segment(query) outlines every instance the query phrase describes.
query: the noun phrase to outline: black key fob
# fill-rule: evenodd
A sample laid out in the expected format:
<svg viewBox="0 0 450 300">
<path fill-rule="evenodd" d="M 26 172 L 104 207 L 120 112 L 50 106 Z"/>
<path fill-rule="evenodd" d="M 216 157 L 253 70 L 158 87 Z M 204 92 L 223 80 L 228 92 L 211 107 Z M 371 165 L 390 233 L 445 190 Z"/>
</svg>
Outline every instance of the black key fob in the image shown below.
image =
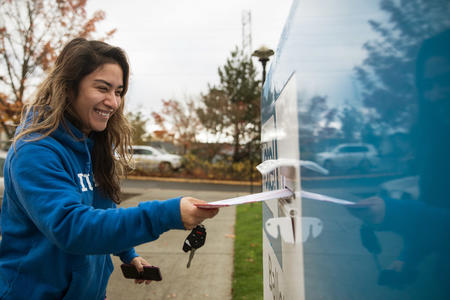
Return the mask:
<svg viewBox="0 0 450 300">
<path fill-rule="evenodd" d="M 205 242 L 206 238 L 206 229 L 203 224 L 202 226 L 201 224 L 195 227 L 187 237 L 184 242 L 183 247 L 183 252 L 187 252 L 193 249 L 191 248 L 197 249 L 203 246 Z"/>
</svg>

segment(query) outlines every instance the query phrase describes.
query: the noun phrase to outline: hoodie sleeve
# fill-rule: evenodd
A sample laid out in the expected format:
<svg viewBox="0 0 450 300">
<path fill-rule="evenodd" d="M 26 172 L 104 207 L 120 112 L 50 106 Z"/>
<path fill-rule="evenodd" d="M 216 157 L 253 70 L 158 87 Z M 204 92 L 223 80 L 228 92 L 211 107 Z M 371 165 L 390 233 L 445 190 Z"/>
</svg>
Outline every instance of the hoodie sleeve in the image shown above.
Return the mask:
<svg viewBox="0 0 450 300">
<path fill-rule="evenodd" d="M 137 245 L 157 239 L 160 234 L 171 229 L 184 229 L 181 219 L 180 210 L 180 197 L 163 201 L 150 201 L 141 203 L 136 207 L 126 208 L 97 209 L 81 203 L 81 192 L 76 182 L 65 168 L 65 162 L 57 153 L 55 149 L 35 143 L 25 143 L 12 158 L 9 173 L 18 201 L 24 212 L 47 238 L 64 251 L 74 254 L 95 254 L 122 253 L 124 259 L 129 259 L 133 254 L 128 251 Z"/>
<path fill-rule="evenodd" d="M 114 255 L 119 257 L 123 263 L 129 263 L 133 260 L 132 259 L 139 256 L 136 252 L 134 248 L 132 248 L 130 249 L 119 253 L 115 253 Z"/>
</svg>

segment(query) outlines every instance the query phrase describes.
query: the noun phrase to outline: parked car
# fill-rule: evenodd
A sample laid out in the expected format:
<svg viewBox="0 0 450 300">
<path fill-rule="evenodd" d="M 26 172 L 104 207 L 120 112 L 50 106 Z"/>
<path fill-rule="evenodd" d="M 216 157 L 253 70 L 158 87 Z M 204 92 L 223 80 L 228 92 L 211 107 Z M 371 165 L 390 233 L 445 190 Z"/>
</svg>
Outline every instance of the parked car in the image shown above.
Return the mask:
<svg viewBox="0 0 450 300">
<path fill-rule="evenodd" d="M 159 170 L 162 172 L 165 172 L 177 170 L 182 166 L 182 157 L 178 155 L 168 153 L 164 150 L 149 146 L 143 146 L 136 145 L 132 146 L 133 157 L 135 161 L 135 165 L 136 169 L 145 172 Z"/>
<path fill-rule="evenodd" d="M 378 153 L 373 145 L 361 143 L 348 143 L 344 144 L 341 144 L 337 146 L 332 150 L 328 152 L 321 152 L 316 155 L 316 159 L 317 163 L 325 168 L 331 173 L 340 172 L 357 171 L 361 173 L 369 171 L 378 165 L 379 161 Z"/>
</svg>

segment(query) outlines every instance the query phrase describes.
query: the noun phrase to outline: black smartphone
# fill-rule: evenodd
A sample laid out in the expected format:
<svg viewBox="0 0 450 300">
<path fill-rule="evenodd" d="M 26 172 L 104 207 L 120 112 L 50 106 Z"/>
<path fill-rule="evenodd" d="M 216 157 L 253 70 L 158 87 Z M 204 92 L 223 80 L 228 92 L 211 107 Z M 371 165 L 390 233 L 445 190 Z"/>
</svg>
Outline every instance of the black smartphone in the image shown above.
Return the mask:
<svg viewBox="0 0 450 300">
<path fill-rule="evenodd" d="M 144 266 L 144 271 L 140 273 L 138 271 L 134 265 L 130 264 L 122 264 L 121 266 L 122 272 L 125 278 L 132 279 L 148 280 L 157 281 L 161 281 L 162 279 L 161 273 L 159 267 L 153 266 Z"/>
</svg>

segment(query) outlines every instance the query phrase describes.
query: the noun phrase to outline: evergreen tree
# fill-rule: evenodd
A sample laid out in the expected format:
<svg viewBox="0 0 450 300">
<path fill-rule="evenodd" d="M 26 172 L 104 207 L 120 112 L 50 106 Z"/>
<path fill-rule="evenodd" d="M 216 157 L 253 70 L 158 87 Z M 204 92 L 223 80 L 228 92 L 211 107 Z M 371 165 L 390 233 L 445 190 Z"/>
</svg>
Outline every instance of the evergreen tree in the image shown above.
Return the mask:
<svg viewBox="0 0 450 300">
<path fill-rule="evenodd" d="M 258 155 L 260 151 L 255 151 L 255 144 L 259 144 L 261 128 L 260 127 L 260 81 L 256 79 L 257 75 L 256 70 L 251 60 L 240 50 L 236 47 L 231 53 L 231 55 L 223 66 L 218 68 L 218 72 L 220 80 L 218 85 L 208 86 L 208 92 L 201 96 L 202 106 L 197 109 L 197 114 L 205 129 L 214 134 L 221 134 L 232 138 L 234 148 L 233 161 L 238 161 L 251 153 Z M 247 143 L 247 147 L 243 147 L 243 143 Z"/>
</svg>

